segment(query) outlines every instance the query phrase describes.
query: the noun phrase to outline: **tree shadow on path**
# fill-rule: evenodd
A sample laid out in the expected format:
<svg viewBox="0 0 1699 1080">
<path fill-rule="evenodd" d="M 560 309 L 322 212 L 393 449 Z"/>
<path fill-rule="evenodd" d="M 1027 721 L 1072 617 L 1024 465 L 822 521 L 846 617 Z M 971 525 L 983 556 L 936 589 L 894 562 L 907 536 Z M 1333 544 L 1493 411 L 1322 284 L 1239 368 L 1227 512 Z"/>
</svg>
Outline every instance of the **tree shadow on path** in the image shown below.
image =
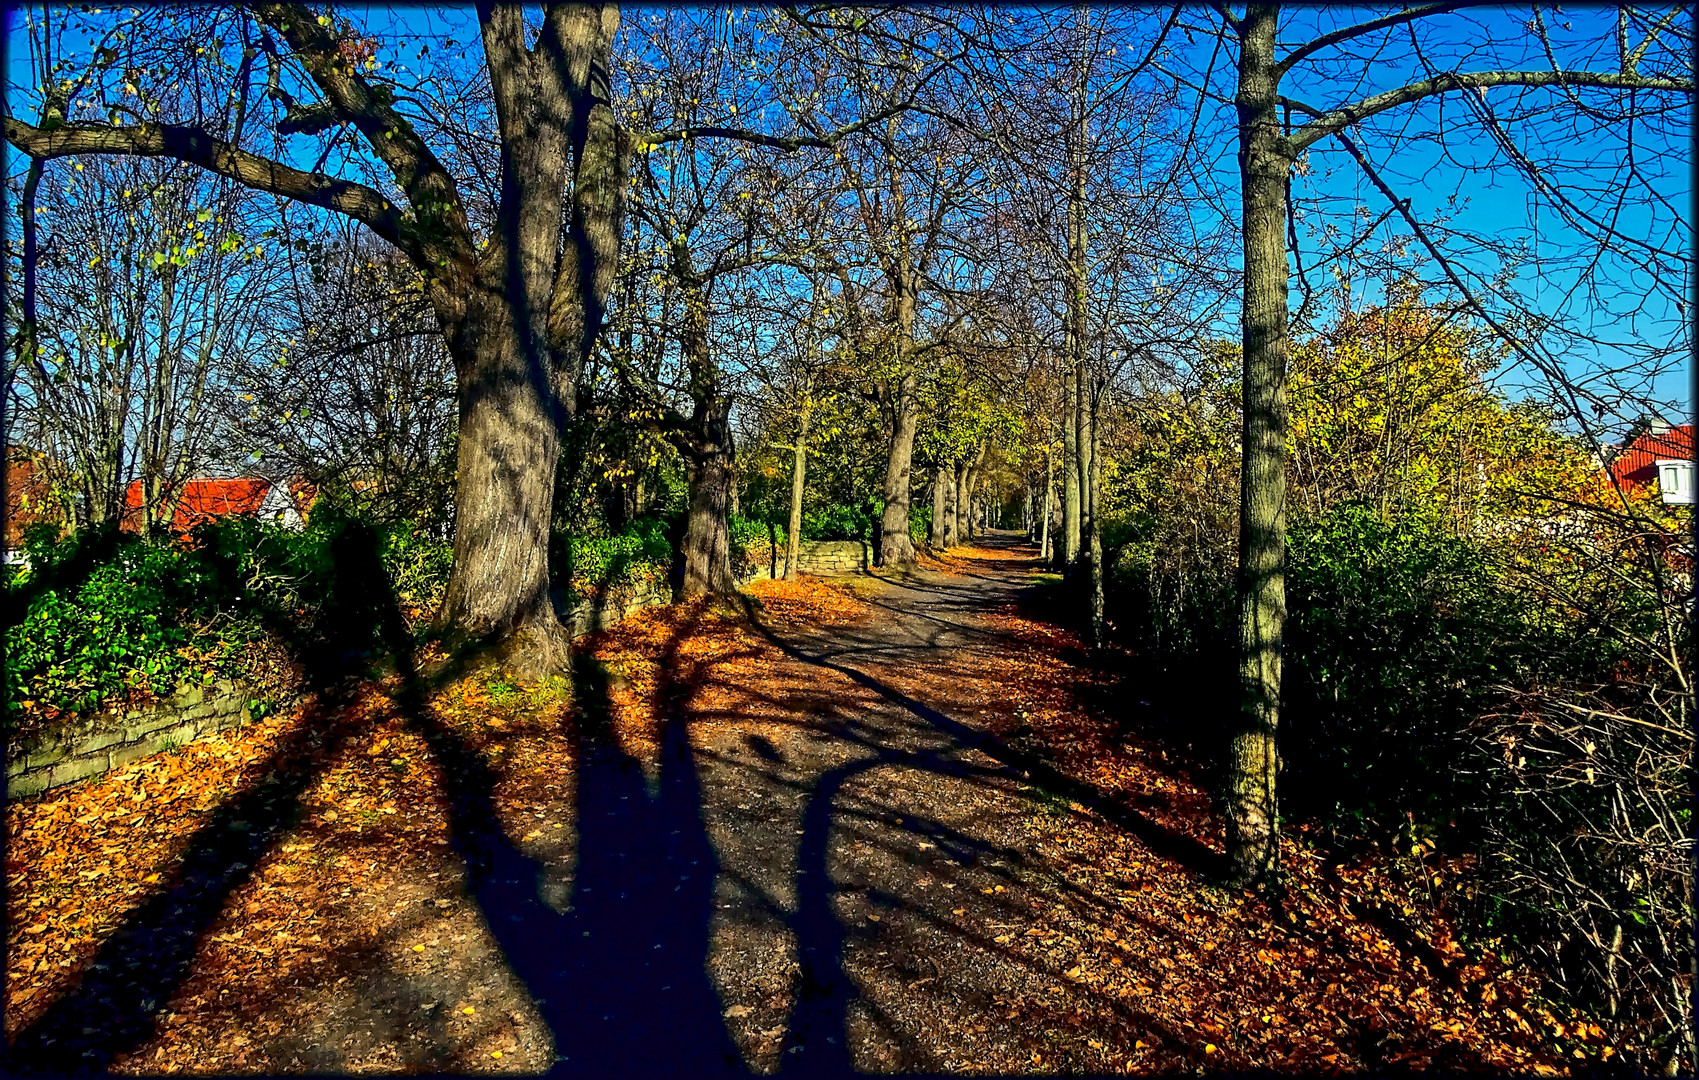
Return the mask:
<svg viewBox="0 0 1699 1080">
<path fill-rule="evenodd" d="M 448 800 L 453 848 L 466 864 L 468 889 L 510 966 L 535 1001 L 555 1043 L 554 1073 L 579 1075 L 744 1073 L 740 1055 L 724 1027 L 706 963 L 717 861 L 702 815 L 702 794 L 680 704 L 692 689 L 674 679 L 683 629 L 665 646 L 658 785 L 652 794 L 639 761 L 620 749 L 612 727 L 605 671 L 585 657 L 576 664 L 574 715 L 561 722 L 577 758 L 578 859 L 569 905 L 561 912 L 543 901 L 551 867 L 519 850 L 501 826 L 495 800 L 497 777 L 480 753 L 433 714 L 430 694 L 465 671 L 469 649 L 426 674 L 420 670 L 372 531 L 354 523 L 332 542 L 333 576 L 318 637 L 308 637 L 277 611 L 267 620 L 301 663 L 312 697 L 309 715 L 276 750 L 261 781 L 230 799 L 190 838 L 172 884 L 128 914 L 71 990 L 10 1042 L 8 1071 L 37 1074 L 100 1071 L 154 1039 L 165 1005 L 188 978 L 202 938 L 258 864 L 303 814 L 302 798 L 324 766 L 373 721 L 356 702 L 370 687 L 361 643 L 377 638 L 393 658 L 400 679 L 392 703 L 440 761 Z"/>
<path fill-rule="evenodd" d="M 1068 776 L 1037 755 L 1008 745 L 990 734 L 960 722 L 855 667 L 835 662 L 825 654 L 813 654 L 785 639 L 760 620 L 752 604 L 744 600 L 744 610 L 751 625 L 769 642 L 792 658 L 840 674 L 922 720 L 950 738 L 963 750 L 977 750 L 1010 769 L 1019 777 L 1053 796 L 1076 802 L 1139 839 L 1158 854 L 1182 864 L 1207 881 L 1222 880 L 1228 868 L 1223 855 L 1191 837 L 1170 830 L 1093 785 Z"/>
<path fill-rule="evenodd" d="M 639 1074 L 718 1075 L 743 1074 L 742 1059 L 720 1019 L 720 998 L 708 978 L 706 962 L 718 861 L 703 820 L 700 784 L 680 702 L 691 690 L 673 679 L 684 629 L 668 641 L 662 660 L 663 685 L 658 780 L 652 793 L 640 761 L 620 748 L 612 722 L 606 671 L 593 659 L 579 655 L 574 672 L 575 711 L 561 733 L 575 745 L 577 860 L 569 902 L 561 911 L 544 901 L 550 868 L 517 848 L 499 823 L 494 796 L 497 778 L 481 756 L 415 700 L 403 707 L 442 764 L 449 799 L 453 847 L 466 864 L 468 886 L 510 968 L 528 990 L 555 1039 L 555 1074 L 602 1076 Z"/>
<path fill-rule="evenodd" d="M 98 951 L 76 986 L 12 1039 L 7 1054 L 8 1067 L 18 1073 L 60 1073 L 104 1070 L 118 1055 L 134 1050 L 154 1037 L 159 1017 L 171 995 L 187 979 L 203 933 L 223 910 L 231 894 L 248 882 L 256 865 L 301 815 L 301 800 L 322 766 L 369 723 L 355 706 L 363 680 L 361 642 L 368 640 L 373 620 L 387 609 L 401 619 L 386 588 L 375 534 L 353 525 L 331 540 L 332 572 L 317 635 L 308 635 L 277 610 L 262 610 L 259 615 L 299 661 L 307 694 L 306 718 L 277 747 L 261 780 L 221 805 L 189 840 L 171 884 L 129 913 Z"/>
</svg>

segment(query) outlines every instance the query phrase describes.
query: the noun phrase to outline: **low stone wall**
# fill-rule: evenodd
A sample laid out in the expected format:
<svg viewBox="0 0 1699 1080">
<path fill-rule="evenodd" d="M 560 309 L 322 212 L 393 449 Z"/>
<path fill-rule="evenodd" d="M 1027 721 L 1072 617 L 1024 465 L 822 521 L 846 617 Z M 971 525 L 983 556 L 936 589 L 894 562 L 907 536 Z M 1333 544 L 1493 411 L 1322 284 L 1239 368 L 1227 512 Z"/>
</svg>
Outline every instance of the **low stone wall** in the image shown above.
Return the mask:
<svg viewBox="0 0 1699 1080">
<path fill-rule="evenodd" d="M 601 595 L 583 599 L 572 609 L 566 620 L 571 636 L 575 638 L 612 626 L 643 607 L 671 603 L 673 591 L 665 578 L 628 587 L 611 587 Z"/>
<path fill-rule="evenodd" d="M 249 721 L 247 690 L 229 679 L 202 686 L 185 687 L 169 699 L 127 711 L 95 713 L 13 741 L 6 762 L 7 797 L 19 798 L 101 774 L 147 756 L 181 746 L 197 738 L 241 726 Z M 565 620 L 574 638 L 614 625 L 644 607 L 671 603 L 671 584 L 662 579 L 621 588 L 610 588 L 604 595 L 582 599 Z M 865 570 L 872 560 L 869 546 L 857 541 L 808 541 L 799 547 L 799 569 L 813 574 Z M 739 577 L 739 584 L 769 576 L 773 568 L 772 552 L 761 550 L 752 570 Z M 779 575 L 784 573 L 784 554 L 781 548 L 776 562 Z"/>
<path fill-rule="evenodd" d="M 804 541 L 798 542 L 798 572 L 814 574 L 849 573 L 871 570 L 873 560 L 872 546 L 864 541 Z M 774 576 L 782 577 L 785 572 L 786 546 L 781 542 L 776 551 L 768 551 L 764 545 L 759 552 L 750 552 L 757 569 L 750 579 Z"/>
<path fill-rule="evenodd" d="M 151 705 L 118 712 L 99 712 L 11 742 L 6 765 L 7 797 L 18 798 L 100 774 L 147 756 L 183 745 L 201 736 L 240 726 L 249 720 L 247 691 L 228 680 L 220 680 L 208 685 L 185 687 L 172 697 Z"/>
</svg>

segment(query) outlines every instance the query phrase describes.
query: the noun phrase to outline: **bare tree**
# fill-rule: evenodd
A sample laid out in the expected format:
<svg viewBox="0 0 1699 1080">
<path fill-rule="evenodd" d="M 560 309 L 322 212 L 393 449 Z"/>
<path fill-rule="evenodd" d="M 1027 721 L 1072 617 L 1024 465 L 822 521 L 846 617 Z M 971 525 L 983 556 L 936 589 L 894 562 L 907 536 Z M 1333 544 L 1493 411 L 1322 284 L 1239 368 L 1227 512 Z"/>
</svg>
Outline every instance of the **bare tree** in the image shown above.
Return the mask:
<svg viewBox="0 0 1699 1080">
<path fill-rule="evenodd" d="M 1289 184 L 1306 151 L 1331 138 L 1350 150 L 1354 128 L 1405 114 L 1431 98 L 1481 100 L 1498 88 L 1549 91 L 1555 106 L 1601 119 L 1595 130 L 1629 133 L 1629 116 L 1660 113 L 1669 100 L 1684 100 L 1694 89 L 1684 52 L 1672 45 L 1670 19 L 1645 27 L 1641 43 L 1629 44 L 1625 20 L 1617 34 L 1618 70 L 1598 70 L 1598 41 L 1578 41 L 1560 57 L 1542 28 L 1530 23 L 1527 41 L 1537 46 L 1525 65 L 1474 70 L 1473 43 L 1484 40 L 1459 3 L 1416 6 L 1314 34 L 1282 51 L 1278 40 L 1283 15 L 1279 4 L 1251 4 L 1240 15 L 1220 4 L 1217 38 L 1237 46 L 1231 101 L 1236 105 L 1243 252 L 1243 443 L 1237 591 L 1242 708 L 1230 755 L 1228 806 L 1229 838 L 1235 879 L 1247 883 L 1265 881 L 1278 865 L 1275 732 L 1279 714 L 1285 599 L 1288 310 L 1289 300 Z M 1361 63 L 1352 75 L 1303 82 L 1301 74 L 1330 53 L 1358 45 L 1374 49 L 1378 61 L 1369 68 L 1415 76 L 1380 91 L 1362 90 Z M 1210 102 L 1230 100 L 1214 88 L 1216 50 L 1202 73 L 1169 65 L 1164 70 Z M 1293 81 L 1333 99 L 1319 105 L 1299 100 L 1288 87 Z M 1482 306 L 1483 319 L 1514 343 L 1519 336 Z M 1444 129 L 1456 130 L 1464 106 L 1433 118 Z M 1395 207 L 1414 224 L 1409 208 L 1387 189 Z M 1409 67 L 1387 64 L 1388 49 Z"/>
<path fill-rule="evenodd" d="M 886 462 L 879 563 L 904 567 L 915 560 L 910 525 L 914 439 L 920 415 L 919 384 L 928 349 L 923 339 L 928 293 L 934 292 L 941 265 L 950 259 L 950 239 L 980 179 L 984 154 L 937 117 L 948 107 L 947 78 L 960 49 L 951 21 L 917 10 L 892 22 L 890 33 L 853 39 L 854 51 L 840 47 L 824 51 L 812 92 L 826 99 L 822 114 L 888 113 L 890 118 L 840 147 L 835 159 L 843 179 L 842 244 L 867 250 L 886 309 L 890 353 L 879 366 L 875 389 L 887 416 L 890 447 Z M 854 19 L 850 12 L 825 12 L 803 24 L 809 32 Z M 820 131 L 825 119 L 809 118 L 810 128 Z"/>
<path fill-rule="evenodd" d="M 406 520 L 441 528 L 452 523 L 452 451 L 456 417 L 453 368 L 424 297 L 419 272 L 387 246 L 351 227 L 333 222 L 329 236 L 310 228 L 281 232 L 282 239 L 299 247 L 264 348 L 251 351 L 232 374 L 237 392 L 232 419 L 246 449 L 269 470 L 285 469 L 322 487 L 333 487 L 386 521 Z"/>
<path fill-rule="evenodd" d="M 477 179 L 498 175 L 495 208 L 482 220 L 473 180 L 450 169 L 464 158 L 443 145 L 441 121 L 402 88 L 377 54 L 378 43 L 349 22 L 296 4 L 259 3 L 239 8 L 150 12 L 148 25 L 127 29 L 124 47 L 98 50 L 82 71 L 21 95 L 43 99 L 39 124 L 7 116 L 5 138 L 33 159 L 97 154 L 175 158 L 265 192 L 358 220 L 417 266 L 454 363 L 460 407 L 454 568 L 438 621 L 445 630 L 494 643 L 523 676 L 564 670 L 569 645 L 549 598 L 548 549 L 558 447 L 576 406 L 575 387 L 601 326 L 618 265 L 626 180 L 633 149 L 718 135 L 773 146 L 828 145 L 837 132 L 777 141 L 719 117 L 699 127 L 637 132 L 623 128 L 613 110 L 609 73 L 619 14 L 613 4 L 548 4 L 535 25 L 517 4 L 479 7 L 479 34 L 493 112 L 497 167 L 485 160 Z M 278 141 L 298 135 L 321 140 L 320 163 L 304 170 L 256 149 L 262 123 Z M 197 79 L 230 105 L 224 112 L 165 109 L 157 87 Z M 336 148 L 360 180 L 320 171 Z M 265 91 L 253 90 L 260 61 L 270 72 Z M 46 10 L 33 18 L 60 19 L 99 18 Z"/>
<path fill-rule="evenodd" d="M 226 455 L 229 431 L 221 422 L 226 382 L 260 337 L 269 294 L 277 284 L 280 260 L 254 254 L 255 201 L 234 185 L 166 161 L 98 161 L 42 168 L 29 212 L 33 231 L 42 238 L 33 254 L 34 314 L 30 347 L 17 352 L 17 377 L 9 384 L 14 429 L 56 464 L 58 488 L 74 501 L 74 518 L 90 525 L 116 521 L 129 513 L 143 530 L 168 525 L 184 482 Z M 139 497 L 129 504 L 132 482 Z"/>
</svg>

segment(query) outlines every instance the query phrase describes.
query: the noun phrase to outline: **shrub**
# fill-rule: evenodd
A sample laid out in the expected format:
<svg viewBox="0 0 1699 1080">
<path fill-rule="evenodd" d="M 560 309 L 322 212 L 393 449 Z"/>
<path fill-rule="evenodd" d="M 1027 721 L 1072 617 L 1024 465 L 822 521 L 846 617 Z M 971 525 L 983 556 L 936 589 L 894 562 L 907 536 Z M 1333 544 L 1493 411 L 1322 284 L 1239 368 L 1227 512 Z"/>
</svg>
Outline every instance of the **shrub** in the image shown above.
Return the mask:
<svg viewBox="0 0 1699 1080">
<path fill-rule="evenodd" d="M 207 524 L 181 540 L 145 539 L 108 529 L 82 531 L 63 540 L 38 535 L 30 548 L 30 570 L 9 579 L 6 599 L 16 621 L 6 632 L 5 689 L 10 701 L 29 700 L 63 713 L 94 710 L 135 690 L 163 696 L 185 680 L 236 674 L 245 647 L 262 639 L 281 640 L 286 652 L 328 643 L 338 650 L 364 651 L 375 644 L 380 624 L 394 616 L 397 603 L 416 620 L 440 601 L 452 557 L 448 545 L 399 528 L 383 531 L 334 507 L 320 507 L 306 530 L 292 530 L 251 518 L 228 518 Z"/>
<path fill-rule="evenodd" d="M 911 540 L 917 544 L 925 544 L 929 538 L 932 518 L 932 508 L 929 504 L 911 503 L 909 516 Z"/>
<path fill-rule="evenodd" d="M 672 545 L 666 536 L 667 523 L 659 519 L 635 523 L 622 535 L 610 537 L 568 536 L 557 537 L 555 558 L 557 567 L 564 562 L 566 591 L 574 597 L 584 597 L 606 589 L 664 576 L 672 560 Z"/>
<path fill-rule="evenodd" d="M 5 688 L 9 701 L 33 700 L 65 713 L 92 709 L 135 688 L 161 692 L 171 690 L 190 668 L 183 651 L 193 637 L 177 613 L 202 610 L 208 601 L 205 568 L 185 552 L 129 539 L 115 544 L 108 559 L 88 568 L 80 581 L 68 575 L 35 593 L 18 623 L 6 630 Z M 73 544 L 31 553 L 35 571 L 50 580 L 84 552 Z"/>
<path fill-rule="evenodd" d="M 770 526 L 766 521 L 739 516 L 733 514 L 729 522 L 734 564 L 750 547 L 765 547 L 771 540 Z"/>
<path fill-rule="evenodd" d="M 1362 504 L 1347 504 L 1292 530 L 1287 581 L 1288 610 L 1282 751 L 1288 770 L 1284 786 L 1294 810 L 1326 818 L 1360 818 L 1391 826 L 1406 814 L 1445 820 L 1458 803 L 1458 769 L 1465 755 L 1469 722 L 1492 704 L 1496 686 L 1512 678 L 1530 651 L 1543 647 L 1515 597 L 1500 585 L 1497 569 L 1482 547 L 1408 518 L 1389 522 Z"/>
<path fill-rule="evenodd" d="M 381 561 L 394 589 L 397 601 L 404 608 L 423 613 L 433 613 L 443 600 L 453 560 L 452 544 L 415 531 L 398 529 L 388 533 L 384 539 Z"/>
<path fill-rule="evenodd" d="M 1289 537 L 1280 784 L 1286 814 L 1321 820 L 1346 839 L 1414 833 L 1469 855 L 1473 866 L 1466 907 L 1474 931 L 1538 958 L 1554 980 L 1581 999 L 1597 1003 L 1655 1050 L 1639 1064 L 1657 1068 L 1686 1040 L 1692 954 L 1691 715 L 1685 581 L 1669 572 L 1671 544 L 1645 534 L 1646 524 L 1619 514 L 1618 536 L 1598 522 L 1498 549 L 1410 515 L 1387 520 L 1363 504 L 1342 504 L 1317 519 L 1295 522 Z M 1114 618 L 1157 671 L 1153 694 L 1168 693 L 1179 741 L 1218 740 L 1233 712 L 1233 563 L 1229 551 L 1159 543 L 1132 530 L 1112 565 Z M 1206 746 L 1206 760 L 1219 760 L 1223 745 Z"/>
<path fill-rule="evenodd" d="M 874 522 L 866 507 L 833 503 L 805 505 L 801 531 L 803 538 L 814 540 L 869 540 L 873 533 Z"/>
</svg>

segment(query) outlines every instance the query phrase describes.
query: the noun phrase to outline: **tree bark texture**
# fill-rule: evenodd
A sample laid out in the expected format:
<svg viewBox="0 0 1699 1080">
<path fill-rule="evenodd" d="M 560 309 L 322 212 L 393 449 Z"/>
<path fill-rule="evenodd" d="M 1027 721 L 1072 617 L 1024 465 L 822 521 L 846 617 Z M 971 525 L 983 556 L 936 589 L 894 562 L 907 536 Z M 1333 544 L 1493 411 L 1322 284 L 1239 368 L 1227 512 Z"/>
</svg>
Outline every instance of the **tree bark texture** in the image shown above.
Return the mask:
<svg viewBox="0 0 1699 1080">
<path fill-rule="evenodd" d="M 885 503 L 882 518 L 879 562 L 880 566 L 908 566 L 913 564 L 915 555 L 910 530 L 909 518 L 913 445 L 919 417 L 918 378 L 912 369 L 917 302 L 912 269 L 906 255 L 897 260 L 895 310 L 897 325 L 897 371 L 894 378 L 892 439 L 883 490 Z"/>
<path fill-rule="evenodd" d="M 948 546 L 946 535 L 946 519 L 949 503 L 947 491 L 953 477 L 953 469 L 949 463 L 940 461 L 936 467 L 931 499 L 932 513 L 929 530 L 928 545 L 935 550 L 940 550 Z"/>
<path fill-rule="evenodd" d="M 958 517 L 958 542 L 964 542 L 979 535 L 978 523 L 975 518 L 973 494 L 980 475 L 987 448 L 987 443 L 980 443 L 972 455 L 963 461 L 958 476 L 958 493 L 956 502 Z"/>
<path fill-rule="evenodd" d="M 537 47 L 528 51 L 522 10 L 506 6 L 485 9 L 481 21 L 501 137 L 503 164 L 497 230 L 464 291 L 454 289 L 451 275 L 438 273 L 431 293 L 456 366 L 459 404 L 455 559 L 438 625 L 478 638 L 506 638 L 510 666 L 529 676 L 566 670 L 569 645 L 550 601 L 548 560 L 554 478 L 564 427 L 575 410 L 574 386 L 600 326 L 618 263 L 626 157 L 609 102 L 608 70 L 618 8 L 588 5 L 549 9 Z"/>
<path fill-rule="evenodd" d="M 968 482 L 971 465 L 969 458 L 957 462 L 954 472 L 953 489 L 950 497 L 951 511 L 951 527 L 953 543 L 958 544 L 965 543 L 969 537 L 968 530 Z"/>
<path fill-rule="evenodd" d="M 784 580 L 796 580 L 805 489 L 807 442 L 810 427 L 811 413 L 805 409 L 794 446 L 794 456 Z"/>
<path fill-rule="evenodd" d="M 944 507 L 943 514 L 943 545 L 946 549 L 960 543 L 960 523 L 958 514 L 959 474 L 964 464 L 960 462 L 941 464 L 939 483 L 943 490 Z"/>
<path fill-rule="evenodd" d="M 691 271 L 688 250 L 680 243 L 674 245 L 674 274 L 680 280 L 685 307 L 680 343 L 690 374 L 691 418 L 674 442 L 685 456 L 688 485 L 688 508 L 680 555 L 682 570 L 679 598 L 685 600 L 736 592 L 736 581 L 731 561 L 729 515 L 736 479 L 733 441 L 729 418 L 731 403 L 710 350 L 708 304 L 701 279 Z"/>
<path fill-rule="evenodd" d="M 689 494 L 685 532 L 681 546 L 682 580 L 679 599 L 689 600 L 711 595 L 725 595 L 736 591 L 736 581 L 730 557 L 729 507 L 732 487 L 735 482 L 735 466 L 729 453 L 712 452 L 686 460 Z M 721 416 L 711 426 L 724 431 L 724 445 L 729 446 L 730 424 Z"/>
<path fill-rule="evenodd" d="M 1095 440 L 1092 423 L 1092 380 L 1088 360 L 1084 353 L 1082 337 L 1079 361 L 1074 368 L 1075 390 L 1074 399 L 1075 407 L 1072 419 L 1075 429 L 1075 466 L 1078 491 L 1078 536 L 1077 569 L 1084 569 L 1084 562 L 1089 556 L 1088 538 L 1091 512 L 1090 487 Z"/>
<path fill-rule="evenodd" d="M 1282 151 L 1275 52 L 1278 5 L 1251 5 L 1242 22 L 1237 104 L 1243 201 L 1244 299 L 1242 471 L 1237 586 L 1239 645 L 1240 705 L 1230 751 L 1228 787 L 1228 845 L 1233 877 L 1242 885 L 1262 881 L 1278 868 L 1277 760 L 1275 738 L 1279 715 L 1285 600 L 1286 395 L 1288 276 L 1286 247 L 1286 182 L 1292 159 Z"/>
<path fill-rule="evenodd" d="M 1077 440 L 1078 427 L 1075 421 L 1078 394 L 1075 372 L 1070 368 L 1064 381 L 1065 417 L 1063 426 L 1062 494 L 1061 570 L 1065 577 L 1071 578 L 1078 561 L 1081 544 L 1081 492 L 1079 482 L 1079 458 Z"/>
<path fill-rule="evenodd" d="M 1047 563 L 1052 557 L 1052 545 L 1051 522 L 1053 510 L 1054 462 L 1051 448 L 1047 446 L 1045 452 L 1045 468 L 1043 504 L 1043 517 L 1041 525 L 1040 549 L 1040 560 Z"/>
<path fill-rule="evenodd" d="M 1099 389 L 1095 387 L 1091 396 L 1089 480 L 1085 502 L 1087 514 L 1088 557 L 1090 562 L 1090 586 L 1089 607 L 1091 642 L 1094 648 L 1102 648 L 1106 639 L 1105 606 L 1105 569 L 1103 562 L 1102 527 L 1098 512 L 1101 489 L 1101 464 L 1098 431 L 1098 407 L 1101 397 Z"/>
</svg>

